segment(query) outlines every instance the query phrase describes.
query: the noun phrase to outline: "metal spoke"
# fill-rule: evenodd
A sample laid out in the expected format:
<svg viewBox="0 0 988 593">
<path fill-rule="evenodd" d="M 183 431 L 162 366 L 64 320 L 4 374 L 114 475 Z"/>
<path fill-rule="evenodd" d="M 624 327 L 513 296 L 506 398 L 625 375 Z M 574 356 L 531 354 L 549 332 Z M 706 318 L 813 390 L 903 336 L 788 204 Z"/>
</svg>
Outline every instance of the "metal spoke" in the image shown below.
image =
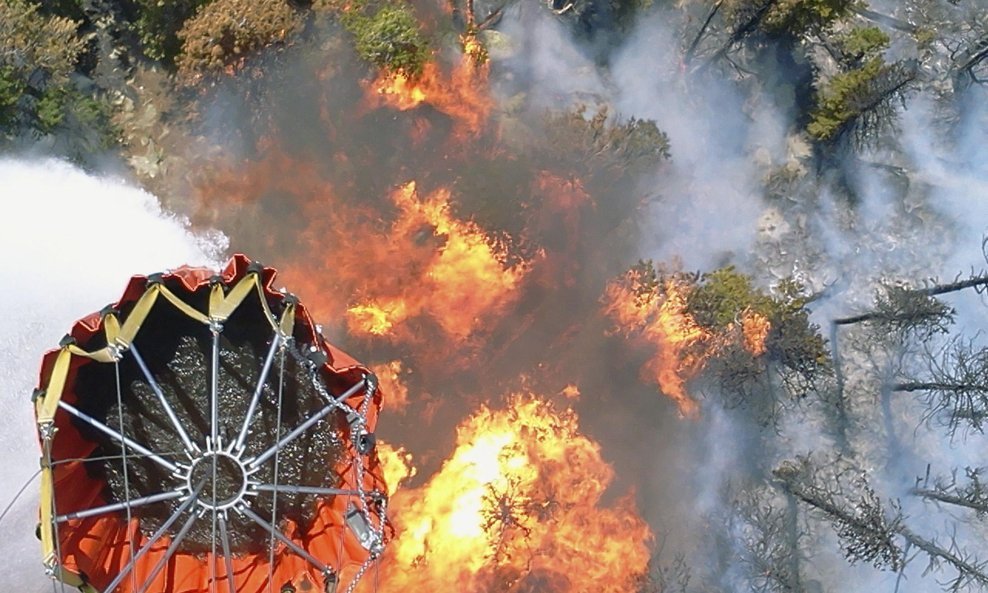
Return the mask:
<svg viewBox="0 0 988 593">
<path fill-rule="evenodd" d="M 171 542 L 164 555 L 157 563 L 147 579 L 138 591 L 138 593 L 146 593 L 147 590 L 181 544 L 197 518 L 199 518 L 199 514 L 194 511 L 189 517 Z"/>
<path fill-rule="evenodd" d="M 356 410 L 343 402 L 362 388 L 365 388 L 368 384 L 366 375 L 364 378 L 338 397 L 334 397 L 326 391 L 324 395 L 331 403 L 345 409 L 348 413 L 357 414 Z M 317 376 L 314 376 L 314 383 L 319 389 L 321 393 L 326 390 Z"/>
<path fill-rule="evenodd" d="M 261 374 L 248 407 L 243 424 L 233 447 L 234 450 L 240 450 L 243 446 L 246 439 L 247 433 L 266 381 L 276 352 L 278 347 L 281 343 L 281 336 L 279 332 L 276 332 L 264 362 Z"/>
<path fill-rule="evenodd" d="M 297 438 L 306 430 L 333 411 L 337 406 L 330 404 L 321 409 L 291 432 L 281 439 L 274 445 L 252 460 L 248 464 L 248 468 L 253 470 L 257 468 L 283 448 L 290 442 Z"/>
<path fill-rule="evenodd" d="M 217 519 L 218 515 L 216 507 L 217 501 L 217 478 L 216 455 L 212 457 L 212 489 L 211 522 L 212 531 L 211 540 L 211 553 L 209 565 L 210 569 L 211 585 L 210 589 L 215 592 L 216 568 Z"/>
<path fill-rule="evenodd" d="M 285 353 L 282 350 L 279 362 L 279 375 L 276 420 L 275 422 L 276 432 L 274 437 L 276 442 L 280 440 L 282 421 L 284 386 Z M 269 537 L 268 548 L 268 585 L 269 593 L 273 587 L 273 578 L 275 562 L 275 540 L 273 536 Z M 273 492 L 271 508 L 271 525 L 277 525 L 278 496 L 277 491 Z M 277 452 L 274 457 L 274 467 L 273 478 L 276 486 L 278 482 L 279 466 L 279 455 Z"/>
<path fill-rule="evenodd" d="M 329 495 L 346 495 L 357 496 L 358 490 L 352 490 L 333 488 L 285 484 L 257 484 L 252 487 L 257 491 L 302 494 Z"/>
<path fill-rule="evenodd" d="M 119 360 L 115 360 L 114 365 L 117 401 L 118 423 L 122 435 L 126 436 L 124 432 L 125 430 Z M 121 447 L 121 457 L 123 469 L 124 485 L 124 499 L 130 501 L 129 472 L 127 458 L 127 447 Z M 132 525 L 132 514 L 131 505 L 126 505 L 126 521 L 127 529 L 130 529 Z M 131 559 L 135 553 L 133 539 L 132 537 L 128 537 L 128 546 Z M 132 589 L 136 587 L 136 574 L 132 572 Z"/>
<path fill-rule="evenodd" d="M 256 469 L 268 459 L 290 442 L 294 440 L 310 427 L 316 423 L 335 409 L 339 407 L 339 401 L 333 399 L 329 404 L 320 410 L 283 438 L 274 445 L 249 462 L 248 467 L 251 469 Z M 351 396 L 364 386 L 365 381 L 361 381 L 352 387 L 345 393 L 337 398 L 341 401 Z"/>
<path fill-rule="evenodd" d="M 173 463 L 168 461 L 154 453 L 149 449 L 127 437 L 71 405 L 63 401 L 59 401 L 58 406 L 63 409 L 82 420 L 87 422 L 104 433 L 152 460 L 173 473 L 179 473 L 179 467 Z"/>
<path fill-rule="evenodd" d="M 212 331 L 213 335 L 212 348 L 212 362 L 211 383 L 210 404 L 211 412 L 210 416 L 211 420 L 211 441 L 214 447 L 216 446 L 218 431 L 218 388 L 219 366 L 219 344 L 220 330 L 214 327 Z"/>
<path fill-rule="evenodd" d="M 218 439 L 219 355 L 220 351 L 219 342 L 221 329 L 219 325 L 214 323 L 212 327 L 213 338 L 212 343 L 211 384 L 210 403 L 211 431 L 210 450 L 216 450 L 219 446 Z M 215 592 L 216 570 L 216 553 L 217 513 L 216 509 L 217 477 L 216 455 L 212 459 L 212 499 L 211 512 L 212 542 L 209 569 L 211 581 L 210 590 Z"/>
<path fill-rule="evenodd" d="M 123 569 L 104 590 L 104 593 L 111 593 L 116 586 L 127 576 L 134 567 L 139 559 L 144 556 L 157 541 L 167 532 L 177 519 L 197 501 L 200 494 L 206 483 L 206 479 L 202 479 L 198 484 L 192 494 L 176 510 L 152 535 L 142 548 L 132 557 L 130 561 Z"/>
<path fill-rule="evenodd" d="M 235 593 L 235 587 L 231 552 L 227 528 L 227 523 L 225 513 L 219 514 L 219 525 L 226 572 L 228 584 L 229 593 Z"/>
<path fill-rule="evenodd" d="M 175 429 L 182 441 L 187 451 L 192 452 L 198 449 L 192 442 L 187 433 L 181 425 L 173 409 L 165 397 L 161 388 L 150 372 L 145 362 L 139 353 L 135 344 L 131 343 L 130 351 L 141 369 L 149 385 L 162 405 Z"/>
<path fill-rule="evenodd" d="M 245 505 L 241 504 L 236 507 L 236 510 L 247 517 L 266 530 L 292 550 L 298 555 L 309 562 L 323 573 L 331 569 L 272 526 Z"/>
<path fill-rule="evenodd" d="M 156 494 L 130 500 L 119 502 L 61 515 L 56 518 L 56 522 L 63 522 L 75 519 L 79 519 L 97 515 L 131 508 L 131 509 L 149 504 L 170 500 L 181 497 L 184 493 L 182 489 Z"/>
</svg>

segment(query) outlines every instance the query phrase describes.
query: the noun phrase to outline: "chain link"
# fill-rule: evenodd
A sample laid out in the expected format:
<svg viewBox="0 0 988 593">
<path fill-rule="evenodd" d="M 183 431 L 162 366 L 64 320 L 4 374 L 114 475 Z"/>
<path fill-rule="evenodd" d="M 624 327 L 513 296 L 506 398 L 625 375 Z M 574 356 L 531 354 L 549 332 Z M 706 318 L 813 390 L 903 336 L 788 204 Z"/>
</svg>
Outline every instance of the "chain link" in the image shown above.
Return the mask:
<svg viewBox="0 0 988 593">
<path fill-rule="evenodd" d="M 345 413 L 351 426 L 351 438 L 355 451 L 354 468 L 356 480 L 355 488 L 359 501 L 359 511 L 371 532 L 373 540 L 367 543 L 369 554 L 343 593 L 353 593 L 359 582 L 373 563 L 379 558 L 384 542 L 384 533 L 387 522 L 387 499 L 385 495 L 374 496 L 379 503 L 377 521 L 374 520 L 364 483 L 365 471 L 362 454 L 357 444 L 358 440 L 364 437 L 370 405 L 377 390 L 377 384 L 372 375 L 364 375 L 363 380 L 365 384 L 364 395 L 358 410 L 345 403 L 336 399 L 326 388 L 318 372 L 319 366 L 290 343 L 286 343 L 285 348 L 299 364 L 308 369 L 313 386 L 326 402 Z"/>
</svg>

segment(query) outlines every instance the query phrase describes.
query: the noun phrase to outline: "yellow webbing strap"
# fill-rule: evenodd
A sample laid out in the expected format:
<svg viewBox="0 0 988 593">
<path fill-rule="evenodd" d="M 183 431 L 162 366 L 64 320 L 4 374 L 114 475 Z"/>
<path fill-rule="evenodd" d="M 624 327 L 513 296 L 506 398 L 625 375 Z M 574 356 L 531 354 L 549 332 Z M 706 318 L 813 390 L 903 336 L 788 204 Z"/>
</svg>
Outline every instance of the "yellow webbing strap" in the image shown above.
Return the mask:
<svg viewBox="0 0 988 593">
<path fill-rule="evenodd" d="M 200 322 L 208 325 L 210 321 L 208 316 L 202 313 L 183 301 L 169 289 L 162 285 L 157 285 L 161 294 L 179 310 L 189 317 Z"/>
<path fill-rule="evenodd" d="M 50 441 L 45 441 L 43 445 L 44 453 L 42 464 L 40 496 L 40 532 L 44 565 L 54 569 L 54 576 L 66 584 L 82 589 L 86 585 L 80 576 L 61 567 L 56 556 L 56 532 L 54 528 L 54 481 L 53 468 L 44 460 L 50 460 Z"/>
<path fill-rule="evenodd" d="M 113 314 L 104 315 L 103 324 L 108 346 L 90 353 L 72 343 L 59 351 L 43 396 L 39 397 L 35 405 L 39 429 L 52 424 L 65 387 L 72 356 L 76 355 L 103 363 L 116 362 L 117 348 L 126 348 L 130 346 L 160 294 L 188 317 L 205 324 L 213 320 L 226 321 L 254 288 L 258 291 L 262 308 L 270 324 L 284 336 L 292 336 L 295 313 L 294 304 L 288 303 L 279 323 L 272 314 L 258 273 L 252 272 L 240 280 L 226 295 L 221 284 L 212 286 L 209 299 L 209 314 L 204 314 L 183 301 L 166 287 L 160 284 L 153 284 L 142 294 L 123 323 Z M 44 563 L 50 566 L 56 565 L 55 532 L 53 527 L 54 515 L 54 475 L 51 466 L 45 466 L 41 473 L 40 498 L 41 539 Z M 59 568 L 57 576 L 65 583 L 79 588 L 82 593 L 98 593 L 77 575 Z"/>
<path fill-rule="evenodd" d="M 112 318 L 109 325 L 106 325 L 107 339 L 108 343 L 116 343 L 124 347 L 128 347 L 136 336 L 141 326 L 146 319 L 161 292 L 161 285 L 155 284 L 147 289 L 134 306 L 121 326 L 115 317 L 107 316 L 107 322 Z"/>
<path fill-rule="evenodd" d="M 295 307 L 293 303 L 288 302 L 283 313 L 279 323 L 279 327 L 281 335 L 287 337 L 291 337 L 293 332 L 295 313 Z"/>
<path fill-rule="evenodd" d="M 263 287 L 261 283 L 260 275 L 256 275 L 256 286 L 260 302 L 266 318 L 274 330 L 278 331 L 279 327 L 277 321 L 269 307 Z"/>
<path fill-rule="evenodd" d="M 52 422 L 64 389 L 72 354 L 103 363 L 110 363 L 117 360 L 115 347 L 129 347 L 159 296 L 163 295 L 166 299 L 189 317 L 202 323 L 209 324 L 211 319 L 225 322 L 256 285 L 261 297 L 262 306 L 271 324 L 275 324 L 260 284 L 260 276 L 256 273 L 250 273 L 239 281 L 229 294 L 224 295 L 221 284 L 214 285 L 210 295 L 210 310 L 208 316 L 183 301 L 166 287 L 160 284 L 153 284 L 140 297 L 122 325 L 116 316 L 111 314 L 104 317 L 103 322 L 108 347 L 89 352 L 73 344 L 67 345 L 59 352 L 43 397 L 39 398 L 36 408 L 38 425 Z"/>
<path fill-rule="evenodd" d="M 68 571 L 58 566 L 56 576 L 63 582 L 68 585 L 79 588 L 81 590 L 85 591 L 84 587 L 89 587 L 86 584 L 78 574 Z M 93 590 L 90 587 L 89 590 Z"/>
<path fill-rule="evenodd" d="M 259 277 L 257 273 L 251 272 L 242 278 L 225 296 L 221 285 L 217 284 L 213 286 L 210 294 L 209 313 L 210 318 L 221 322 L 226 321 L 243 301 L 255 285 L 259 285 Z M 266 307 L 266 302 L 262 295 L 262 306 Z"/>
<path fill-rule="evenodd" d="M 46 566 L 54 563 L 55 555 L 53 524 L 53 473 L 51 467 L 42 467 L 40 486 L 40 533 L 43 557 L 42 559 Z"/>
<path fill-rule="evenodd" d="M 108 347 L 102 348 L 93 352 L 88 352 L 75 345 L 69 345 L 67 348 L 72 354 L 90 359 L 102 363 L 111 363 L 116 360 L 116 356 L 112 350 Z"/>
<path fill-rule="evenodd" d="M 39 398 L 36 404 L 37 421 L 39 426 L 53 421 L 55 413 L 64 391 L 72 355 L 88 358 L 101 363 L 110 363 L 116 361 L 116 353 L 111 345 L 129 346 L 155 301 L 158 293 L 155 287 L 151 287 L 138 301 L 122 327 L 114 315 L 104 316 L 104 329 L 108 346 L 93 352 L 88 352 L 73 344 L 69 344 L 59 351 L 43 396 Z"/>
<path fill-rule="evenodd" d="M 52 422 L 65 386 L 72 355 L 70 347 L 63 347 L 58 354 L 43 396 L 38 398 L 36 405 L 37 422 L 39 426 Z"/>
<path fill-rule="evenodd" d="M 64 392 L 73 354 L 99 362 L 112 362 L 116 359 L 112 348 L 107 347 L 90 353 L 75 345 L 70 344 L 59 351 L 43 395 L 36 400 L 35 407 L 39 431 L 54 424 L 54 415 Z M 160 285 L 152 285 L 138 300 L 122 326 L 115 315 L 106 315 L 103 320 L 107 345 L 129 346 L 147 317 L 160 292 Z M 55 557 L 54 506 L 54 474 L 51 466 L 44 466 L 41 473 L 40 500 L 41 537 L 43 560 L 47 566 L 57 565 Z M 60 569 L 58 576 L 67 584 L 81 588 L 86 586 L 77 575 Z M 51 444 L 43 443 L 46 453 Z"/>
</svg>

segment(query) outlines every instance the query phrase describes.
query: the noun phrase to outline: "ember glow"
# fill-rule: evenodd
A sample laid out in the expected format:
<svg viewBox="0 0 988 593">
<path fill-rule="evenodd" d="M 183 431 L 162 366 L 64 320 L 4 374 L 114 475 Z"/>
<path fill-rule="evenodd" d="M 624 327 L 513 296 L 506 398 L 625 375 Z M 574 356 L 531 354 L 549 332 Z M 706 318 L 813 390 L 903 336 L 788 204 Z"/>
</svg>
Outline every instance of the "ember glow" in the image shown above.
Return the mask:
<svg viewBox="0 0 988 593">
<path fill-rule="evenodd" d="M 483 406 L 458 426 L 455 450 L 438 471 L 419 487 L 400 488 L 392 498 L 397 534 L 387 550 L 381 566 L 380 589 L 386 591 L 419 590 L 482 592 L 494 590 L 632 593 L 648 562 L 651 531 L 636 512 L 632 493 L 606 504 L 602 498 L 615 476 L 610 466 L 602 459 L 599 445 L 580 432 L 575 412 L 558 410 L 535 395 L 512 395 L 503 409 Z"/>
</svg>

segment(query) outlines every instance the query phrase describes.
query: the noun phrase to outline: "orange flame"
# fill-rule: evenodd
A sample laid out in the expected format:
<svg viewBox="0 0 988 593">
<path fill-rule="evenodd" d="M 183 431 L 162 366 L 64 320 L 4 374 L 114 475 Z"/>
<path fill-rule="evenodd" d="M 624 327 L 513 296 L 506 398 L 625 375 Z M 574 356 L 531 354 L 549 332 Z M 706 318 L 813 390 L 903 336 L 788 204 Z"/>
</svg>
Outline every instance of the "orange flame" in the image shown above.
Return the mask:
<svg viewBox="0 0 988 593">
<path fill-rule="evenodd" d="M 469 59 L 471 64 L 476 68 L 486 68 L 487 58 L 486 48 L 478 38 L 475 32 L 469 32 L 461 35 L 460 40 L 463 53 L 465 58 Z"/>
<path fill-rule="evenodd" d="M 395 325 L 408 318 L 408 309 L 404 301 L 393 299 L 387 300 L 352 306 L 348 308 L 347 313 L 350 327 L 359 329 L 366 333 L 378 336 L 388 335 Z"/>
<path fill-rule="evenodd" d="M 331 171 L 271 146 L 259 157 L 239 167 L 214 164 L 196 179 L 197 223 L 211 226 L 233 207 L 247 215 L 227 230 L 236 235 L 258 235 L 258 224 L 294 229 L 291 243 L 268 233 L 260 240 L 290 263 L 282 267 L 280 279 L 296 290 L 316 318 L 336 320 L 354 335 L 366 338 L 382 337 L 394 344 L 420 344 L 427 338 L 447 347 L 424 348 L 418 362 L 432 356 L 448 368 L 451 362 L 462 361 L 480 344 L 490 323 L 515 302 L 539 254 L 523 259 L 514 256 L 513 238 L 492 235 L 478 224 L 455 216 L 450 190 L 439 189 L 420 196 L 414 181 L 400 186 L 387 199 L 356 202 L 337 192 Z M 271 194 L 279 197 L 277 209 L 266 204 Z"/>
<path fill-rule="evenodd" d="M 743 339 L 745 349 L 754 356 L 760 356 L 766 353 L 766 342 L 771 326 L 769 320 L 761 314 L 751 311 L 747 311 L 742 315 L 741 324 Z"/>
<path fill-rule="evenodd" d="M 412 109 L 418 106 L 427 99 L 426 91 L 418 81 L 412 81 L 404 72 L 389 73 L 382 71 L 372 86 L 374 90 L 382 101 L 389 106 L 401 111 Z"/>
<path fill-rule="evenodd" d="M 688 295 L 688 286 L 683 282 L 670 277 L 665 282 L 663 291 L 655 287 L 643 289 L 641 272 L 632 269 L 623 278 L 608 285 L 605 294 L 605 313 L 613 318 L 624 333 L 640 332 L 647 341 L 658 346 L 657 354 L 642 368 L 659 385 L 663 393 L 674 400 L 682 416 L 694 418 L 698 415 L 698 405 L 686 391 L 685 382 L 702 368 L 706 357 L 694 353 L 691 347 L 708 338 L 710 334 L 704 330 L 686 310 L 686 299 Z"/>
<path fill-rule="evenodd" d="M 487 65 L 478 61 L 478 54 L 483 48 L 475 38 L 464 41 L 464 53 L 457 64 L 448 75 L 444 73 L 437 62 L 431 61 L 426 63 L 420 76 L 412 80 L 405 72 L 381 71 L 377 77 L 368 87 L 365 95 L 368 107 L 373 108 L 384 106 L 401 111 L 412 110 L 425 103 L 456 121 L 460 131 L 470 135 L 476 135 L 483 129 L 492 107 L 492 101 L 487 92 Z"/>
<path fill-rule="evenodd" d="M 668 275 L 656 282 L 649 283 L 639 269 L 632 269 L 621 278 L 608 284 L 605 290 L 604 312 L 616 322 L 618 331 L 627 335 L 639 335 L 647 342 L 656 346 L 656 352 L 641 369 L 645 376 L 659 385 L 663 393 L 674 400 L 683 416 L 693 418 L 698 415 L 698 404 L 686 391 L 686 383 L 702 371 L 710 358 L 732 344 L 740 344 L 753 358 L 766 354 L 766 342 L 772 324 L 764 315 L 747 309 L 736 320 L 720 330 L 712 331 L 700 325 L 688 310 L 687 300 L 694 286 L 680 276 Z"/>
<path fill-rule="evenodd" d="M 403 369 L 402 360 L 394 360 L 383 364 L 371 365 L 370 369 L 378 378 L 380 387 L 387 395 L 382 404 L 385 409 L 403 412 L 408 403 L 408 389 L 402 380 L 401 376 Z"/>
<path fill-rule="evenodd" d="M 406 451 L 404 447 L 395 448 L 386 442 L 379 440 L 376 447 L 379 460 L 383 469 L 383 473 L 388 489 L 389 497 L 394 495 L 405 481 L 416 475 L 417 470 L 412 464 L 412 454 Z"/>
<path fill-rule="evenodd" d="M 493 410 L 484 405 L 458 427 L 456 449 L 424 486 L 398 490 L 391 502 L 398 534 L 387 549 L 381 570 L 381 589 L 390 591 L 411 590 L 458 591 L 465 593 L 481 593 L 496 589 L 518 591 L 555 589 L 576 592 L 625 593 L 636 592 L 636 580 L 647 568 L 651 531 L 635 511 L 631 494 L 611 504 L 602 503 L 602 496 L 613 479 L 613 471 L 602 459 L 599 445 L 580 433 L 574 411 L 557 411 L 549 404 L 530 395 L 512 397 L 507 409 Z"/>
<path fill-rule="evenodd" d="M 348 326 L 353 333 L 407 337 L 397 334 L 398 327 L 409 318 L 426 314 L 450 337 L 463 341 L 478 330 L 486 319 L 500 311 L 516 297 L 516 290 L 531 267 L 525 263 L 508 265 L 505 247 L 490 239 L 476 223 L 455 219 L 450 208 L 450 193 L 442 188 L 423 199 L 419 198 L 413 181 L 396 190 L 391 198 L 400 211 L 384 241 L 389 255 L 408 268 L 410 277 L 399 283 L 392 283 L 383 290 L 368 290 L 371 294 L 363 301 L 350 306 L 347 311 Z"/>
</svg>

